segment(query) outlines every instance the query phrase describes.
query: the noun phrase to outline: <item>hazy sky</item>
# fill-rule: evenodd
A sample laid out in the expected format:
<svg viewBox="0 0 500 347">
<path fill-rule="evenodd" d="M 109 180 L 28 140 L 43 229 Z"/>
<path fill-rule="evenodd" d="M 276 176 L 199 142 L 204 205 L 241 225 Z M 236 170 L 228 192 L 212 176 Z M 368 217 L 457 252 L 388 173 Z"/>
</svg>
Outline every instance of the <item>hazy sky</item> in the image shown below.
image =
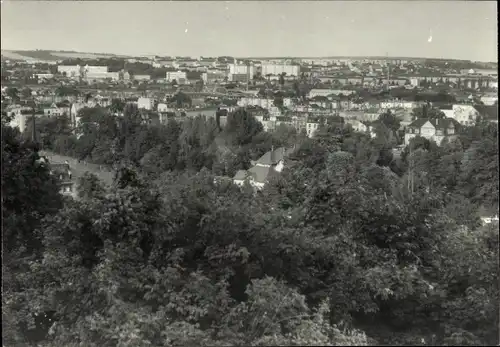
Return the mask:
<svg viewBox="0 0 500 347">
<path fill-rule="evenodd" d="M 167 55 L 261 57 L 282 56 L 386 56 L 450 58 L 489 61 L 497 61 L 497 6 L 495 1 L 347 1 L 343 2 L 285 1 L 213 1 L 196 2 L 102 1 L 55 1 L 51 2 L 2 0 L 1 8 L 1 49 L 54 49 L 87 52 L 143 55 L 152 54 Z M 432 42 L 427 42 L 432 31 Z"/>
</svg>

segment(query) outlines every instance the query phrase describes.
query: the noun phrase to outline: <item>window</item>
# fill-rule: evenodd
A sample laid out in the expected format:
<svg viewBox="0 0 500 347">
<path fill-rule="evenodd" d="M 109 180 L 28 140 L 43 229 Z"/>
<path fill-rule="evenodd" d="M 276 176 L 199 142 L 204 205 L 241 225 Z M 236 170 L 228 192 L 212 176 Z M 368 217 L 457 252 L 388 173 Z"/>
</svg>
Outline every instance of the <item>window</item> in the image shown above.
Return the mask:
<svg viewBox="0 0 500 347">
<path fill-rule="evenodd" d="M 443 135 L 443 130 L 436 130 L 436 135 L 441 136 Z"/>
<path fill-rule="evenodd" d="M 414 132 L 415 134 L 419 134 L 420 132 L 420 130 L 419 129 L 415 129 Z"/>
<path fill-rule="evenodd" d="M 449 128 L 448 130 L 448 134 L 454 134 L 454 129 L 453 128 Z"/>
</svg>

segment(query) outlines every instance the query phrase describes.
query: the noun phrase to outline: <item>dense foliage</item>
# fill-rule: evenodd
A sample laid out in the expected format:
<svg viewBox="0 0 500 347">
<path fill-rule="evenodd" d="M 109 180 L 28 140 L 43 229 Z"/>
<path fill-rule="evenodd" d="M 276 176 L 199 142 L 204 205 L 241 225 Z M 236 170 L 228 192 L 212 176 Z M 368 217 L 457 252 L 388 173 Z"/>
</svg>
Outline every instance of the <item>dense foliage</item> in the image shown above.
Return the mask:
<svg viewBox="0 0 500 347">
<path fill-rule="evenodd" d="M 340 122 L 332 122 L 311 139 L 304 139 L 286 127 L 266 134 L 255 118 L 241 110 L 229 115 L 225 126 L 203 117 L 157 126 L 147 124 L 136 109 L 127 107 L 123 117 L 114 117 L 104 109 L 82 110 L 78 135 L 56 132 L 47 124 L 45 145 L 54 151 L 118 167 L 115 186 L 107 190 L 93 174 L 83 175 L 78 182 L 78 199 L 62 203 L 53 180 L 45 167 L 37 165 L 35 148 L 14 130 L 2 126 L 2 188 L 4 224 L 10 246 L 4 249 L 3 340 L 5 346 L 24 346 L 34 342 L 47 346 L 344 345 L 400 344 L 471 345 L 498 343 L 498 230 L 479 224 L 479 209 L 498 209 L 498 153 L 496 128 L 482 124 L 441 147 L 417 136 L 398 158 L 393 157 L 390 133 L 397 125 L 388 114 L 379 119 L 384 126 L 377 138 L 354 132 Z M 233 174 L 238 168 L 245 168 L 273 146 L 298 144 L 281 175 L 273 178 L 263 191 L 257 193 L 248 186 L 238 187 L 214 176 Z"/>
</svg>

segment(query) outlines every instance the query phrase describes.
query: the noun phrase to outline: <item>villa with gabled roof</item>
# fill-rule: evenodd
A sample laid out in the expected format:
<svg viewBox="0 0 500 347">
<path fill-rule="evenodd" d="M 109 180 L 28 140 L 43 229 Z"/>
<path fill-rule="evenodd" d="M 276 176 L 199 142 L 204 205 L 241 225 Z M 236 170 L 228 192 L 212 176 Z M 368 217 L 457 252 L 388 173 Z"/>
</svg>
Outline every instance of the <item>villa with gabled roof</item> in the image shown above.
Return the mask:
<svg viewBox="0 0 500 347">
<path fill-rule="evenodd" d="M 294 150 L 289 148 L 281 147 L 280 148 L 274 149 L 266 153 L 256 161 L 252 163 L 254 166 L 248 170 L 239 170 L 233 178 L 233 182 L 238 185 L 242 185 L 246 182 L 248 182 L 254 187 L 261 190 L 268 181 L 273 177 L 277 176 L 283 170 L 286 159 Z"/>
</svg>

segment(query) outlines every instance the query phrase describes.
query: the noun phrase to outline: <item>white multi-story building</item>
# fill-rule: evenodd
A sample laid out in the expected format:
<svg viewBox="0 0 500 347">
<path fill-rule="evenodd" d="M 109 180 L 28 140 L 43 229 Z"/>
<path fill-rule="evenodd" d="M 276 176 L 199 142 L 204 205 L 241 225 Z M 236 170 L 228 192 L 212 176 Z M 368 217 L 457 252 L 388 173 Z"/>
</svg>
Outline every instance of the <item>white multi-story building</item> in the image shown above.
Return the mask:
<svg viewBox="0 0 500 347">
<path fill-rule="evenodd" d="M 250 79 L 252 79 L 256 71 L 255 66 L 251 65 L 235 64 L 228 64 L 229 72 L 229 74 L 233 75 L 236 74 L 248 74 L 250 75 Z"/>
<path fill-rule="evenodd" d="M 143 81 L 147 81 L 151 80 L 151 76 L 149 75 L 134 75 L 133 78 L 134 80 Z"/>
<path fill-rule="evenodd" d="M 68 77 L 80 77 L 82 73 L 82 68 L 80 65 L 68 66 L 61 65 L 57 67 L 58 69 L 58 73 L 63 74 L 64 74 Z"/>
<path fill-rule="evenodd" d="M 208 70 L 208 71 L 201 74 L 201 78 L 204 82 L 205 83 L 212 83 L 216 81 L 222 81 L 227 77 L 227 73 L 223 71 L 215 70 Z"/>
<path fill-rule="evenodd" d="M 268 110 L 275 106 L 274 104 L 274 100 L 272 99 L 253 97 L 244 97 L 238 100 L 237 105 L 241 107 L 252 106 L 258 106 Z M 291 107 L 292 106 L 292 102 L 291 98 L 284 98 L 283 101 L 283 106 L 287 107 Z"/>
<path fill-rule="evenodd" d="M 94 71 L 90 71 L 92 72 L 87 72 L 84 74 L 84 78 L 88 81 L 97 80 L 104 80 L 109 79 L 115 81 L 116 81 L 120 79 L 120 73 L 118 72 L 110 72 Z"/>
<path fill-rule="evenodd" d="M 322 96 L 327 97 L 331 95 L 339 95 L 341 94 L 346 96 L 349 95 L 354 94 L 355 92 L 351 90 L 331 89 L 311 89 L 308 95 L 309 98 L 313 98 L 316 96 Z"/>
<path fill-rule="evenodd" d="M 108 72 L 108 66 L 93 66 L 85 65 L 87 66 L 73 65 L 69 66 L 61 65 L 57 67 L 59 73 L 64 74 L 68 77 L 86 77 L 98 79 L 101 78 L 110 78 L 108 77 L 104 77 Z M 95 77 L 88 77 L 93 76 Z"/>
<path fill-rule="evenodd" d="M 470 105 L 453 105 L 451 109 L 441 109 L 447 118 L 451 118 L 455 120 L 459 123 L 463 125 L 474 125 L 479 115 L 479 113 L 474 106 Z"/>
<path fill-rule="evenodd" d="M 7 112 L 7 116 L 11 117 L 11 121 L 9 122 L 9 126 L 12 127 L 18 127 L 20 132 L 24 132 L 26 128 L 26 124 L 27 116 L 31 114 L 32 110 L 30 109 L 32 108 L 19 106 L 17 107 L 10 108 Z"/>
<path fill-rule="evenodd" d="M 416 103 L 415 102 L 405 101 L 400 101 L 398 100 L 394 101 L 380 102 L 380 108 L 385 109 L 396 109 L 400 108 L 404 109 L 408 109 L 410 110 L 416 107 Z"/>
<path fill-rule="evenodd" d="M 177 81 L 177 83 L 182 84 L 183 84 L 186 82 L 187 78 L 186 72 L 178 71 L 174 72 L 166 72 L 166 81 L 168 82 Z"/>
<path fill-rule="evenodd" d="M 137 103 L 137 107 L 140 109 L 152 110 L 154 103 L 154 102 L 151 98 L 141 97 L 139 97 Z"/>
<path fill-rule="evenodd" d="M 289 76 L 299 76 L 300 74 L 300 67 L 301 66 L 297 65 L 271 64 L 267 63 L 266 64 L 262 64 L 261 69 L 262 76 L 271 75 L 280 75 L 284 73 Z"/>
<path fill-rule="evenodd" d="M 483 97 L 482 95 L 480 99 L 482 103 L 483 102 L 484 105 L 491 106 L 495 104 L 495 102 L 498 102 L 498 96 L 496 95 L 484 95 Z"/>
<path fill-rule="evenodd" d="M 50 73 L 36 73 L 38 74 L 33 74 L 40 80 L 46 80 L 54 78 L 54 75 Z"/>
</svg>

